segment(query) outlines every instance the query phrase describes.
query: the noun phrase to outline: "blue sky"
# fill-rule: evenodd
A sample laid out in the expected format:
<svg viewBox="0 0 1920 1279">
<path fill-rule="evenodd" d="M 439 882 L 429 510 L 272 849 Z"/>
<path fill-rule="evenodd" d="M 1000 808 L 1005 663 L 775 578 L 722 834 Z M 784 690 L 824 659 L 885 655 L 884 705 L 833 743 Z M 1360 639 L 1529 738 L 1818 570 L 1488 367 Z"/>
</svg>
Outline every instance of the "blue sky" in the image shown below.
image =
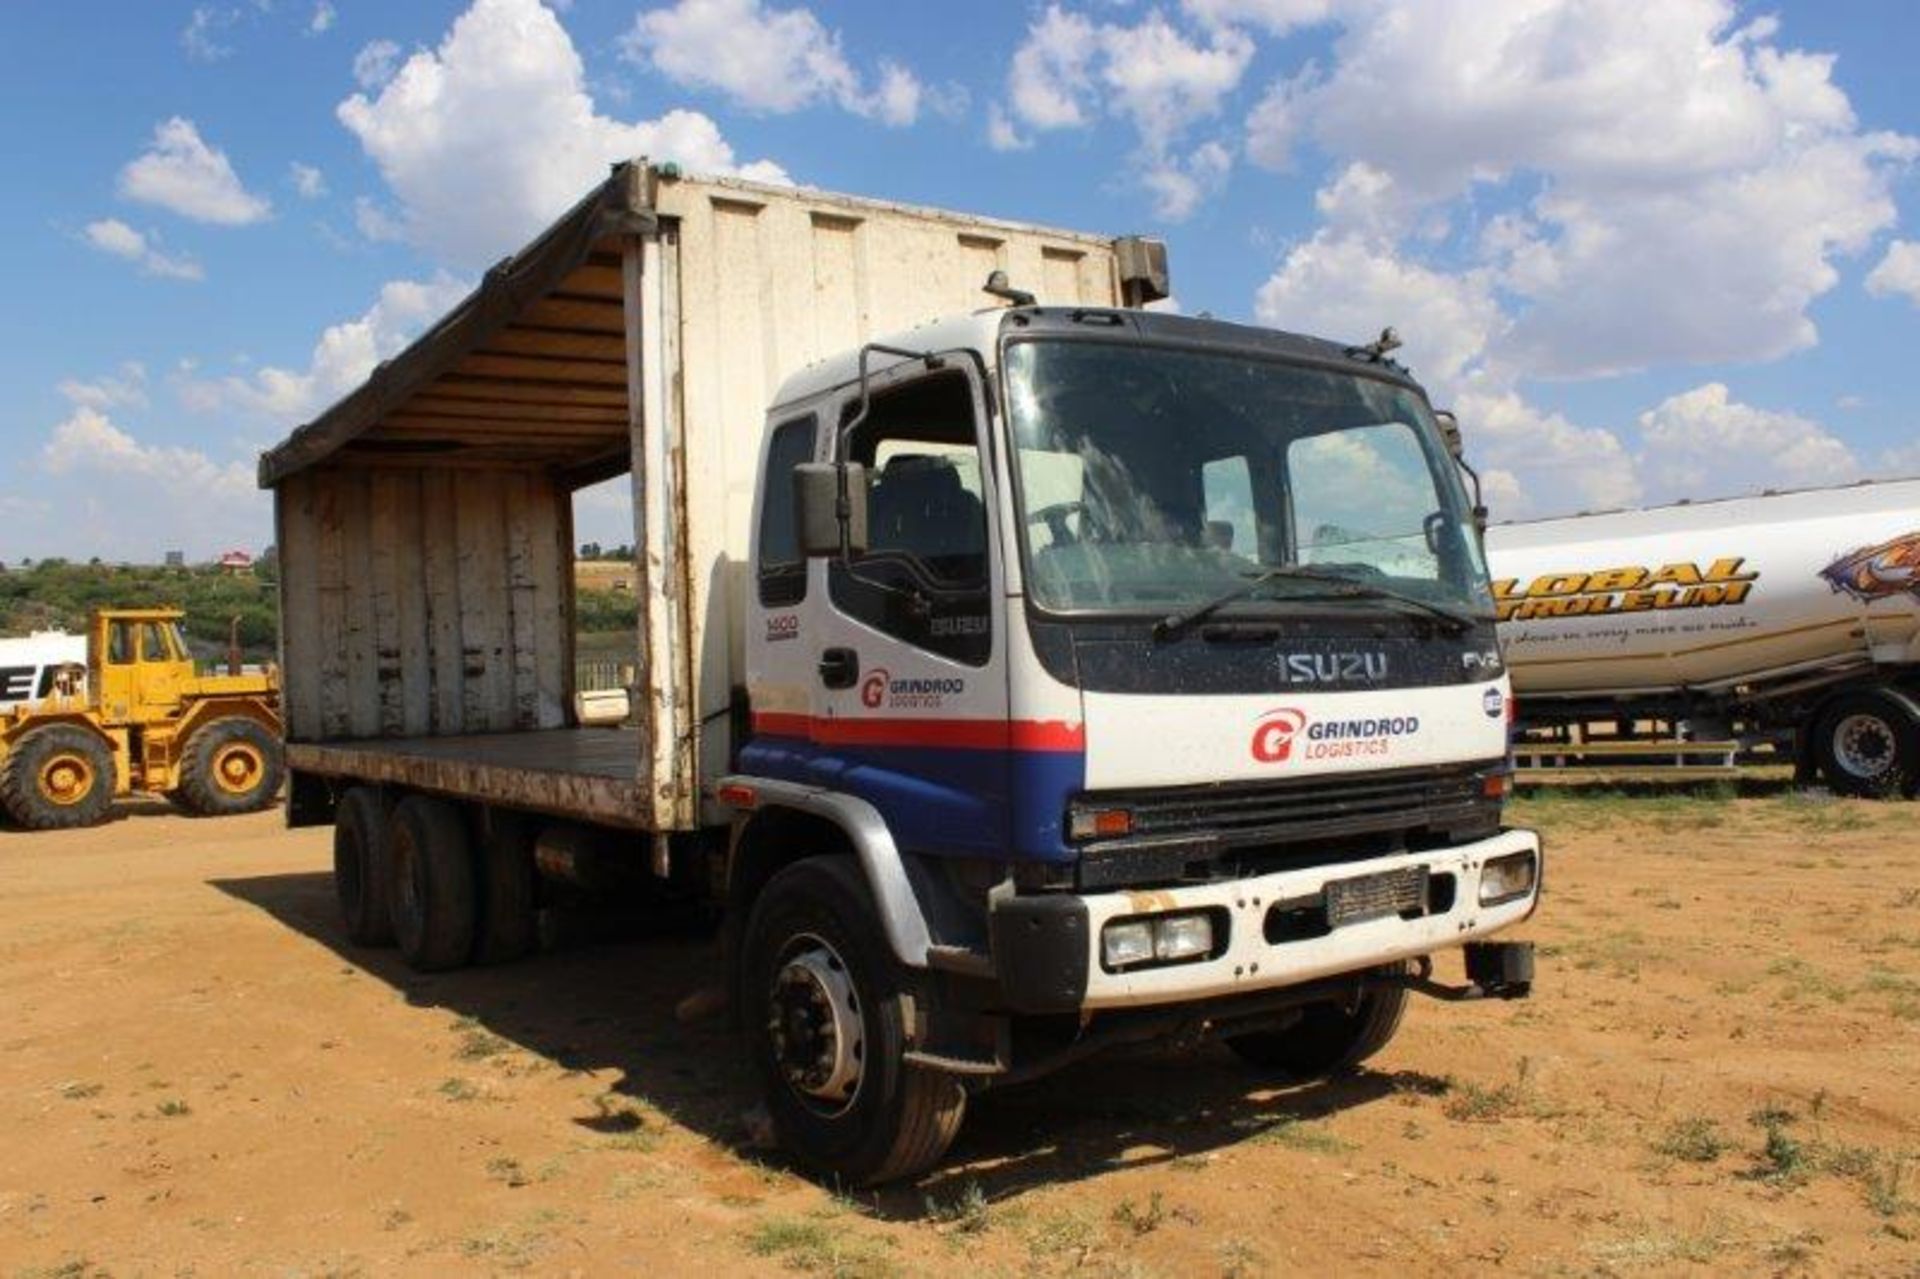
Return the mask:
<svg viewBox="0 0 1920 1279">
<path fill-rule="evenodd" d="M 1166 236 L 1181 307 L 1349 339 L 1396 324 L 1416 372 L 1461 415 L 1499 515 L 1520 516 L 1920 471 L 1920 393 L 1906 374 L 1920 330 L 1920 96 L 1910 89 L 1920 7 L 1897 0 L 1738 6 L 1727 0 L 1162 0 L 944 6 L 744 0 L 374 3 L 363 0 L 128 1 L 94 7 L 16 1 L 0 11 L 0 132 L 7 175 L 0 233 L 0 439 L 0 562 L 49 555 L 149 560 L 174 547 L 198 557 L 270 540 L 269 504 L 250 487 L 254 455 L 361 379 L 625 153 L 1059 225 Z M 617 503 L 582 504 L 581 536 L 623 541 Z"/>
</svg>

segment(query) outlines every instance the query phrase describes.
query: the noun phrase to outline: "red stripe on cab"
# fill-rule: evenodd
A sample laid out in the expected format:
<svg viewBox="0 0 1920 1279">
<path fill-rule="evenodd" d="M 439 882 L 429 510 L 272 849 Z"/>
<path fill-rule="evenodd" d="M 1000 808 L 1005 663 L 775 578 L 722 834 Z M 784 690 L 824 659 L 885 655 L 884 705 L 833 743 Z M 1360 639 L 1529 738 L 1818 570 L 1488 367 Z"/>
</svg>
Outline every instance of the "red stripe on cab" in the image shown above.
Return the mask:
<svg viewBox="0 0 1920 1279">
<path fill-rule="evenodd" d="M 828 745 L 944 747 L 962 749 L 1077 752 L 1085 750 L 1084 726 L 1057 721 L 1014 721 L 969 719 L 871 718 L 850 719 L 785 713 L 754 713 L 753 731 L 770 735 L 801 738 Z"/>
</svg>

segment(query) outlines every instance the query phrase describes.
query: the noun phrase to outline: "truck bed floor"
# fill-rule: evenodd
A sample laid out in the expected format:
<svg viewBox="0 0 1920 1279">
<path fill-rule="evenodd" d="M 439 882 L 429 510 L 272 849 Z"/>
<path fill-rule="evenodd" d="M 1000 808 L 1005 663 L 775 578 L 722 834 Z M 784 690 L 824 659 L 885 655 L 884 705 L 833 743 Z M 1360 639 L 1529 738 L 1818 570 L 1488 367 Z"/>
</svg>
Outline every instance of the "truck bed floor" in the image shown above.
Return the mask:
<svg viewBox="0 0 1920 1279">
<path fill-rule="evenodd" d="M 464 798 L 621 826 L 639 828 L 638 777 L 641 752 L 640 733 L 635 729 L 575 728 L 519 732 L 288 744 L 288 762 L 294 769 L 331 777 L 389 783 Z"/>
</svg>

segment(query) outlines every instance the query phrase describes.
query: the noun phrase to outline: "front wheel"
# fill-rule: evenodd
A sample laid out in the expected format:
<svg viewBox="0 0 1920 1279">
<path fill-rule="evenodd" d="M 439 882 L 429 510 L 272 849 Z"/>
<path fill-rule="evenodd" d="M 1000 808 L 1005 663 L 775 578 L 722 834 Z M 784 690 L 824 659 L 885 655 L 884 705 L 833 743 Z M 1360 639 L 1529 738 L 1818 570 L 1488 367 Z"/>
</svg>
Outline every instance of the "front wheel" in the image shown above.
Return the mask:
<svg viewBox="0 0 1920 1279">
<path fill-rule="evenodd" d="M 794 864 L 772 878 L 752 908 L 743 943 L 741 1005 L 748 1046 L 763 1081 L 773 1124 L 782 1146 L 819 1173 L 855 1186 L 908 1177 L 937 1163 L 958 1131 L 964 1112 L 965 1092 L 952 1077 L 906 1063 L 908 975 L 889 950 L 867 884 L 850 858 L 813 858 Z"/>
<path fill-rule="evenodd" d="M 115 762 L 109 746 L 98 734 L 75 724 L 57 723 L 34 728 L 18 738 L 0 761 L 0 802 L 17 823 L 31 831 L 92 826 L 107 820 L 115 788 Z"/>
<path fill-rule="evenodd" d="M 284 759 L 279 740 L 261 724 L 241 716 L 228 716 L 213 720 L 195 731 L 187 741 L 174 798 L 192 813 L 205 816 L 233 815 L 261 810 L 272 803 L 284 780 Z"/>
<path fill-rule="evenodd" d="M 1333 1003 L 1309 1005 L 1295 1023 L 1283 1030 L 1250 1032 L 1224 1037 L 1228 1047 L 1248 1063 L 1295 1081 L 1307 1081 L 1347 1073 L 1386 1047 L 1401 1025 L 1410 993 L 1404 986 L 1379 986 L 1368 989 L 1355 1004 Z M 1405 965 L 1394 965 L 1380 971 L 1397 974 L 1408 971 Z"/>
<path fill-rule="evenodd" d="M 1813 749 L 1820 770 L 1834 793 L 1864 798 L 1886 798 L 1899 795 L 1920 780 L 1920 727 L 1899 700 L 1875 691 L 1839 695 L 1823 709 L 1814 731 Z"/>
</svg>

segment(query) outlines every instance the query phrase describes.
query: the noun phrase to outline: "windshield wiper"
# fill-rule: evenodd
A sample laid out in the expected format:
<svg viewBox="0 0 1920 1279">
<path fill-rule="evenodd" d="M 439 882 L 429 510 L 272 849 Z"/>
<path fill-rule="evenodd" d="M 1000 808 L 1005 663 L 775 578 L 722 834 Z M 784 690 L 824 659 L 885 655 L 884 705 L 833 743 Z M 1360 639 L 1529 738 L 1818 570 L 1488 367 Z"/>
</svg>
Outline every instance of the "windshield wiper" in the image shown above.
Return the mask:
<svg viewBox="0 0 1920 1279">
<path fill-rule="evenodd" d="M 1408 607 L 1445 625 L 1449 633 L 1460 634 L 1472 629 L 1478 619 L 1390 588 L 1338 574 L 1319 571 L 1306 566 L 1290 565 L 1270 568 L 1253 574 L 1248 582 L 1180 612 L 1167 615 L 1154 624 L 1152 634 L 1155 639 L 1166 639 L 1181 632 L 1227 605 L 1252 596 L 1268 583 L 1275 581 L 1307 581 L 1325 585 L 1328 590 L 1291 595 L 1287 598 L 1303 600 L 1338 598 L 1377 599 Z"/>
</svg>

